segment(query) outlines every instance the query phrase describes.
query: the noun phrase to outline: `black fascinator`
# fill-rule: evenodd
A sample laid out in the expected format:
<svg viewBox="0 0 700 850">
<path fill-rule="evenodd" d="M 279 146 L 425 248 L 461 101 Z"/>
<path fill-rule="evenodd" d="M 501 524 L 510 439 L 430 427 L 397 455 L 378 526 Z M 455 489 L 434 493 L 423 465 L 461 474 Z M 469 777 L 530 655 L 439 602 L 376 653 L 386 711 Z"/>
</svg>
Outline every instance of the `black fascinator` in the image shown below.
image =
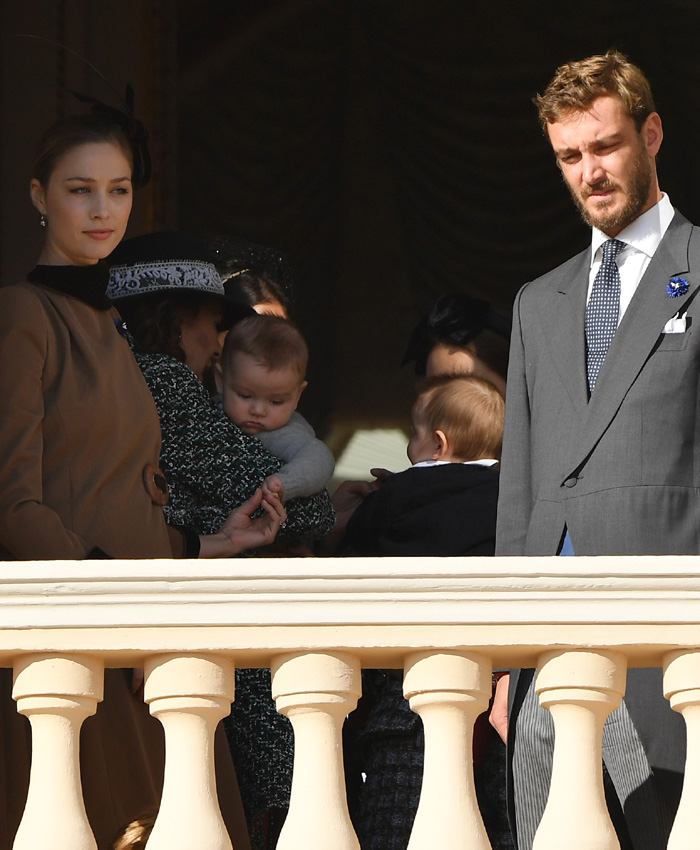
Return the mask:
<svg viewBox="0 0 700 850">
<path fill-rule="evenodd" d="M 142 122 L 134 116 L 134 94 L 132 86 L 127 84 L 125 97 L 122 101 L 123 110 L 110 106 L 96 99 L 74 91 L 70 93 L 83 103 L 90 105 L 92 114 L 108 119 L 123 130 L 130 145 L 133 157 L 133 167 L 132 182 L 135 187 L 144 187 L 149 181 L 152 173 L 151 160 L 148 145 L 148 133 Z"/>
<path fill-rule="evenodd" d="M 119 106 L 112 106 L 96 98 L 74 90 L 66 86 L 64 81 L 59 83 L 59 90 L 67 91 L 82 103 L 89 106 L 91 114 L 97 118 L 121 130 L 132 152 L 133 164 L 132 182 L 135 187 L 143 187 L 148 183 L 152 172 L 150 155 L 148 145 L 148 133 L 142 122 L 134 116 L 134 92 L 132 86 L 127 84 L 124 98 L 104 73 L 84 56 L 66 45 L 39 35 L 27 33 L 17 33 L 8 38 L 26 40 L 31 44 L 56 50 L 60 57 L 73 57 L 92 72 L 113 95 Z M 59 120 L 69 120 L 76 116 L 68 116 Z"/>
<path fill-rule="evenodd" d="M 215 254 L 215 263 L 227 291 L 243 296 L 252 305 L 271 299 L 279 302 L 288 312 L 292 311 L 296 298 L 296 289 L 294 273 L 288 258 L 275 248 L 244 240 L 237 237 L 221 235 L 212 239 L 210 245 Z"/>
<path fill-rule="evenodd" d="M 428 355 L 436 342 L 443 341 L 465 348 L 485 331 L 490 331 L 508 342 L 510 338 L 511 324 L 510 320 L 493 309 L 489 303 L 484 300 L 471 297 L 463 293 L 454 293 L 439 297 L 428 314 L 422 318 L 411 333 L 401 366 L 415 361 L 415 372 L 419 375 L 425 374 Z"/>
</svg>

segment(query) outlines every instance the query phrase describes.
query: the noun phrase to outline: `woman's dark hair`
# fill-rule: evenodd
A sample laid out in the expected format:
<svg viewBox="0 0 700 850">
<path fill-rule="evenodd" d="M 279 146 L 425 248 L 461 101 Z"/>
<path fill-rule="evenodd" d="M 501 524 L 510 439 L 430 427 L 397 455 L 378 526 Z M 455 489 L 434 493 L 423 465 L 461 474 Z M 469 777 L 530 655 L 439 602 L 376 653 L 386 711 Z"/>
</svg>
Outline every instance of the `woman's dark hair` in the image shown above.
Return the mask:
<svg viewBox="0 0 700 850">
<path fill-rule="evenodd" d="M 278 286 L 276 282 L 269 279 L 262 273 L 254 272 L 250 270 L 244 270 L 224 280 L 224 288 L 228 295 L 240 297 L 245 303 L 252 307 L 259 304 L 278 302 L 283 306 L 286 312 L 290 313 L 291 303 L 286 292 Z"/>
<path fill-rule="evenodd" d="M 288 314 L 292 311 L 295 299 L 295 288 L 292 270 L 286 257 L 274 249 L 254 243 L 242 241 L 238 239 L 224 236 L 215 238 L 210 243 L 215 255 L 215 264 L 224 284 L 227 295 L 241 299 L 251 307 L 264 303 L 279 302 Z"/>
<path fill-rule="evenodd" d="M 489 329 L 484 329 L 465 346 L 473 355 L 490 369 L 505 380 L 507 376 L 509 356 L 509 343 L 507 339 Z"/>
<path fill-rule="evenodd" d="M 507 375 L 511 321 L 493 309 L 488 302 L 458 292 L 439 297 L 428 314 L 421 319 L 411 334 L 401 365 L 414 361 L 416 375 L 425 375 L 428 356 L 433 347 L 439 343 L 462 348 L 470 352 L 493 371 L 505 379 Z"/>
<path fill-rule="evenodd" d="M 141 173 L 143 168 L 135 169 L 134 142 L 127 129 L 106 115 L 90 113 L 65 117 L 51 125 L 42 136 L 36 148 L 33 170 L 33 176 L 45 188 L 59 160 L 73 149 L 85 144 L 107 142 L 116 144 L 122 151 L 132 167 L 132 183 L 135 189 L 145 184 L 149 175 Z M 139 161 L 143 161 L 143 151 L 139 149 Z"/>
<path fill-rule="evenodd" d="M 181 325 L 185 317 L 196 318 L 203 306 L 210 300 L 220 304 L 219 299 L 207 293 L 189 290 L 189 291 L 170 291 L 163 293 L 154 293 L 134 298 L 126 298 L 115 302 L 133 340 L 135 350 L 140 353 L 163 354 L 185 363 L 185 353 L 180 344 Z"/>
</svg>

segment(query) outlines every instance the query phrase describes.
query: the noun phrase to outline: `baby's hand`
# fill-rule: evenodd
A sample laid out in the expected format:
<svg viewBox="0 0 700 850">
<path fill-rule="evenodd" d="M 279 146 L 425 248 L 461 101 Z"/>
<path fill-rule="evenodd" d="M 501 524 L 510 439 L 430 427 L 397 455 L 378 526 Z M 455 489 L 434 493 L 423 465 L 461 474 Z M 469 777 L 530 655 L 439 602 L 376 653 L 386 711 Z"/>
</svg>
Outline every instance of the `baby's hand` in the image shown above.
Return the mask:
<svg viewBox="0 0 700 850">
<path fill-rule="evenodd" d="M 263 496 L 267 499 L 270 495 L 274 496 L 281 501 L 283 501 L 284 493 L 284 488 L 283 483 L 279 477 L 275 475 L 270 475 L 262 483 Z"/>
</svg>

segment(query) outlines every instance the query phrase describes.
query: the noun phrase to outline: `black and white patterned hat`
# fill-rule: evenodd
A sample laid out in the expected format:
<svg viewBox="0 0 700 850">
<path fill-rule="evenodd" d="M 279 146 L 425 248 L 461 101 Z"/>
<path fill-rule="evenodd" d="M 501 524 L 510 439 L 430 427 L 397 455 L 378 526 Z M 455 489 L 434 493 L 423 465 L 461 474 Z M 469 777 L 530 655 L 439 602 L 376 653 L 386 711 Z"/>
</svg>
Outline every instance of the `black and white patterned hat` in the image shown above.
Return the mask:
<svg viewBox="0 0 700 850">
<path fill-rule="evenodd" d="M 106 295 L 116 303 L 136 297 L 170 293 L 174 291 L 194 291 L 220 298 L 224 307 L 225 319 L 230 323 L 252 313 L 252 309 L 239 300 L 227 295 L 220 277 L 213 262 L 213 255 L 205 242 L 190 234 L 172 231 L 161 231 L 124 240 L 107 259 L 110 269 Z"/>
</svg>

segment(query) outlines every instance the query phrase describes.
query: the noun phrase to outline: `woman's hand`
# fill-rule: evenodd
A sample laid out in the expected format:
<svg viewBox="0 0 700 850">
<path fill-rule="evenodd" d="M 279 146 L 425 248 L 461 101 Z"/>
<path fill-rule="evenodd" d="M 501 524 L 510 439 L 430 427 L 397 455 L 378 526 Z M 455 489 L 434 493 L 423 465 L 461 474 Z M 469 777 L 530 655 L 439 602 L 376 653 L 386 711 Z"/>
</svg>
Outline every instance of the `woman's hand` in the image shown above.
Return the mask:
<svg viewBox="0 0 700 850">
<path fill-rule="evenodd" d="M 332 497 L 333 506 L 336 512 L 336 520 L 335 531 L 344 531 L 355 510 L 364 500 L 368 495 L 377 490 L 382 482 L 393 475 L 391 471 L 381 468 L 371 468 L 370 473 L 375 477 L 375 481 L 347 480 L 342 482 L 335 491 Z"/>
<path fill-rule="evenodd" d="M 332 501 L 336 516 L 334 528 L 320 543 L 320 554 L 327 556 L 333 555 L 344 536 L 348 524 L 358 506 L 363 502 L 366 497 L 378 489 L 382 480 L 393 474 L 387 470 L 374 468 L 369 471 L 377 479 L 373 481 L 351 480 L 345 480 L 339 484 L 332 496 Z"/>
<path fill-rule="evenodd" d="M 376 467 L 370 469 L 370 474 L 374 476 L 376 480 L 370 483 L 376 490 L 380 483 L 396 474 L 385 468 Z"/>
<path fill-rule="evenodd" d="M 284 507 L 278 497 L 274 493 L 264 497 L 260 488 L 245 503 L 233 510 L 218 534 L 200 536 L 200 557 L 233 557 L 243 551 L 271 544 L 274 540 L 281 525 L 287 517 Z M 252 515 L 258 507 L 262 507 L 265 512 L 262 516 L 252 519 Z"/>
<path fill-rule="evenodd" d="M 345 480 L 336 489 L 332 496 L 332 501 L 336 514 L 336 528 L 341 527 L 344 529 L 355 510 L 374 489 L 376 489 L 373 482 L 362 481 L 358 480 Z"/>
</svg>

